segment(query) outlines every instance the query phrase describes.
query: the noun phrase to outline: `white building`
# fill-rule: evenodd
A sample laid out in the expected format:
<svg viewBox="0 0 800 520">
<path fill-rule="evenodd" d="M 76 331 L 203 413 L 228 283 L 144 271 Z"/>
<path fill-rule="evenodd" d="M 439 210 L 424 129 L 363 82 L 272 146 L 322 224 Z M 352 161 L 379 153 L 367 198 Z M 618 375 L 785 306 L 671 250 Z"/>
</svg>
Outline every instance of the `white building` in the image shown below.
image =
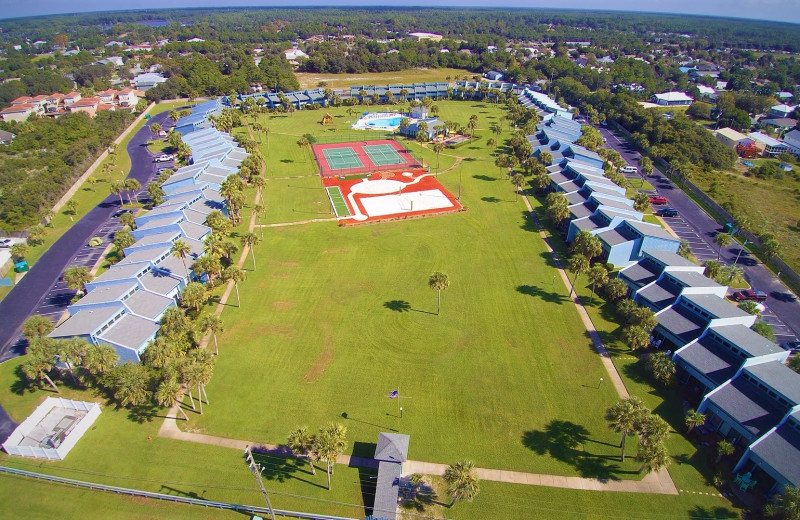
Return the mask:
<svg viewBox="0 0 800 520">
<path fill-rule="evenodd" d="M 691 97 L 682 92 L 673 91 L 654 95 L 650 97 L 653 103 L 664 106 L 682 106 L 691 105 L 693 101 Z"/>
</svg>

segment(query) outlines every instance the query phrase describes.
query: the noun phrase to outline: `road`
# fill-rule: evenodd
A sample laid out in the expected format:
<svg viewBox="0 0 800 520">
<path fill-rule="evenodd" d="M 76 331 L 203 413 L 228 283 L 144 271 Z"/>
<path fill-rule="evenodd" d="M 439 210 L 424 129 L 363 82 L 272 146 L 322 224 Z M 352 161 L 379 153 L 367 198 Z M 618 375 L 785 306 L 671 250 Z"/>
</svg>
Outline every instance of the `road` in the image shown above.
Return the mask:
<svg viewBox="0 0 800 520">
<path fill-rule="evenodd" d="M 74 295 L 58 278 L 69 265 L 93 265 L 102 251 L 102 247 L 90 248 L 86 244 L 92 236 L 100 236 L 106 244 L 110 241 L 115 230 L 119 229 L 119 222 L 113 215 L 119 208 L 119 198 L 115 195 L 110 195 L 77 222 L 51 246 L 12 290 L 0 303 L 0 363 L 24 353 L 25 343 L 21 339 L 19 330 L 24 321 L 33 314 L 42 314 L 56 321 L 63 312 Z M 128 177 L 138 180 L 144 188 L 153 177 L 155 166 L 146 145 L 151 135 L 147 124 L 131 138 L 127 148 L 132 164 Z M 152 116 L 150 123 L 159 123 L 164 127 L 168 126 L 168 112 Z M 161 162 L 160 167 L 168 166 Z"/>
<path fill-rule="evenodd" d="M 732 264 L 738 259 L 738 264 L 743 268 L 745 278 L 753 288 L 766 292 L 768 296 L 762 318 L 775 329 L 776 341 L 780 343 L 800 337 L 800 302 L 795 295 L 752 255 L 735 242 L 731 246 L 720 251 L 713 241 L 715 235 L 723 228 L 678 188 L 656 167 L 653 175 L 647 179 L 654 186 L 656 193 L 667 198 L 669 205 L 678 211 L 679 217 L 664 219 L 680 238 L 687 241 L 696 257 L 701 261 L 716 260 L 718 256 L 723 263 Z M 606 127 L 600 127 L 599 131 L 606 140 L 606 146 L 620 153 L 628 164 L 638 166 L 641 154 L 631 148 L 621 135 Z M 629 178 L 640 177 L 636 174 L 629 174 Z"/>
</svg>

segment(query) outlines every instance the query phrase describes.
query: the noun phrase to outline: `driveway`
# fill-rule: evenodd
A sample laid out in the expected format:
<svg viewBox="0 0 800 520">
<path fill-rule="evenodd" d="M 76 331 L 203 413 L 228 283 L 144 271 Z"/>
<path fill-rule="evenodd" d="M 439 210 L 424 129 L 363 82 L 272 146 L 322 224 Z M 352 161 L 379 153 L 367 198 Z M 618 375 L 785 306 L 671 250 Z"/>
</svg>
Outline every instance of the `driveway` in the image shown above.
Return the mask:
<svg viewBox="0 0 800 520">
<path fill-rule="evenodd" d="M 745 278 L 751 286 L 768 294 L 763 319 L 775 328 L 776 341 L 780 343 L 800 337 L 800 303 L 795 295 L 753 256 L 734 242 L 731 246 L 722 250 L 720 254 L 720 261 L 732 265 L 738 259 L 737 265 L 743 266 Z M 654 168 L 654 175 L 647 179 L 654 187 L 657 194 L 666 197 L 669 205 L 678 211 L 680 217 L 664 219 L 679 237 L 687 241 L 696 257 L 701 261 L 717 259 L 718 249 L 712 238 L 722 230 L 722 226 L 718 224 L 703 210 L 699 207 L 679 188 L 674 185 L 658 168 Z M 623 138 L 607 127 L 600 127 L 599 131 L 606 140 L 606 146 L 620 153 L 627 163 L 638 167 L 641 154 L 631 148 Z M 639 177 L 635 173 L 628 178 Z"/>
<path fill-rule="evenodd" d="M 60 276 L 69 265 L 93 265 L 103 248 L 88 248 L 86 244 L 90 238 L 96 235 L 102 237 L 107 244 L 120 222 L 111 216 L 119 209 L 119 198 L 115 195 L 110 195 L 77 222 L 58 240 L 49 249 L 0 303 L 0 363 L 24 353 L 24 344 L 19 333 L 20 327 L 27 318 L 36 313 L 46 315 L 55 321 L 65 310 L 74 294 L 59 281 Z M 127 147 L 132 166 L 128 176 L 139 181 L 144 189 L 153 176 L 155 170 L 152 156 L 145 145 L 151 136 L 148 126 L 155 122 L 167 127 L 168 113 L 164 112 L 155 116 L 133 136 Z"/>
</svg>

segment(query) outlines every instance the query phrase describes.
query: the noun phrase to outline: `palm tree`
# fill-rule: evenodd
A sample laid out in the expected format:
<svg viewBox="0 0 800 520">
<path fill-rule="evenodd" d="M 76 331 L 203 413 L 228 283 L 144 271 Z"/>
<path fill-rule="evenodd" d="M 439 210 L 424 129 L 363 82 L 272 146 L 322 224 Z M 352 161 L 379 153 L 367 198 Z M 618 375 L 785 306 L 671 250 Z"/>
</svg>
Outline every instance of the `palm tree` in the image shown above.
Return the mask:
<svg viewBox="0 0 800 520">
<path fill-rule="evenodd" d="M 253 233 L 249 232 L 242 235 L 241 240 L 242 247 L 249 247 L 253 264 L 253 271 L 257 270 L 256 269 L 256 263 L 254 255 L 254 246 L 260 242 L 260 238 Z"/>
<path fill-rule="evenodd" d="M 178 111 L 173 109 L 169 111 L 168 116 L 173 122 L 177 122 L 180 118 L 180 115 Z"/>
<path fill-rule="evenodd" d="M 517 201 L 519 193 L 522 187 L 525 183 L 525 179 L 523 175 L 518 173 L 511 177 L 511 183 L 515 186 L 515 201 Z"/>
<path fill-rule="evenodd" d="M 609 423 L 609 428 L 618 433 L 622 433 L 622 437 L 620 445 L 622 462 L 624 462 L 625 452 L 625 443 L 627 435 L 634 432 L 643 415 L 649 412 L 639 397 L 629 397 L 619 401 L 614 405 L 606 410 L 605 418 Z"/>
<path fill-rule="evenodd" d="M 602 287 L 609 281 L 608 272 L 603 265 L 598 264 L 591 267 L 588 274 L 588 277 L 592 284 L 592 290 L 590 298 L 590 305 L 597 285 L 598 286 Z"/>
<path fill-rule="evenodd" d="M 233 281 L 237 297 L 237 307 L 240 307 L 240 297 L 238 287 L 238 283 L 246 279 L 246 272 L 236 266 L 232 265 L 223 270 L 222 275 L 222 280 L 227 283 Z"/>
<path fill-rule="evenodd" d="M 725 278 L 729 284 L 735 280 L 743 280 L 744 272 L 743 268 L 737 265 L 728 265 L 722 268 L 722 274 Z"/>
<path fill-rule="evenodd" d="M 186 307 L 191 307 L 195 309 L 195 311 L 199 313 L 201 307 L 208 299 L 209 295 L 204 285 L 198 282 L 189 282 L 183 289 L 180 294 L 181 304 Z"/>
<path fill-rule="evenodd" d="M 301 150 L 304 160 L 305 163 L 307 161 L 306 156 L 305 149 L 309 144 L 308 138 L 302 137 L 296 142 L 297 145 Z"/>
<path fill-rule="evenodd" d="M 85 293 L 85 284 L 91 282 L 93 278 L 87 267 L 81 266 L 73 266 L 66 269 L 63 275 L 63 279 L 67 286 L 71 289 Z"/>
<path fill-rule="evenodd" d="M 428 284 L 431 289 L 437 290 L 437 316 L 440 312 L 441 292 L 449 287 L 449 280 L 447 275 L 441 272 L 437 271 L 430 275 Z"/>
<path fill-rule="evenodd" d="M 133 203 L 132 202 L 132 193 L 141 188 L 141 185 L 138 180 L 132 178 L 128 178 L 124 180 L 123 186 L 127 192 L 127 196 L 129 204 Z"/>
<path fill-rule="evenodd" d="M 149 396 L 148 387 L 148 369 L 144 365 L 131 363 L 126 363 L 119 366 L 112 372 L 111 377 L 114 397 L 120 405 L 125 407 L 132 406 L 136 406 L 143 403 Z"/>
<path fill-rule="evenodd" d="M 110 183 L 109 188 L 110 192 L 118 196 L 120 201 L 120 206 L 124 206 L 124 202 L 122 197 L 122 193 L 125 189 L 124 183 L 120 181 L 114 181 Z"/>
<path fill-rule="evenodd" d="M 159 405 L 164 406 L 176 407 L 184 418 L 184 420 L 189 421 L 188 417 L 185 413 L 180 405 L 180 401 L 184 392 L 181 384 L 178 380 L 176 374 L 170 373 L 159 385 L 155 396 Z"/>
<path fill-rule="evenodd" d="M 188 269 L 186 266 L 186 258 L 191 250 L 187 243 L 181 240 L 176 240 L 173 244 L 171 250 L 171 254 L 176 257 L 181 258 L 185 269 L 188 275 Z"/>
<path fill-rule="evenodd" d="M 262 241 L 263 239 L 264 228 L 261 225 L 261 215 L 264 211 L 265 208 L 263 204 L 255 204 L 253 208 L 254 214 L 255 212 L 257 225 L 259 226 L 260 232 L 260 237 Z"/>
<path fill-rule="evenodd" d="M 686 433 L 690 433 L 695 427 L 701 426 L 705 423 L 706 415 L 695 411 L 694 409 L 693 409 L 686 413 L 685 422 L 688 429 Z"/>
<path fill-rule="evenodd" d="M 436 154 L 437 160 L 437 164 L 436 169 L 438 174 L 439 169 L 440 165 L 439 159 L 440 153 L 444 148 L 444 146 L 442 142 L 437 140 L 433 145 L 432 148 L 433 150 Z"/>
<path fill-rule="evenodd" d="M 501 178 L 505 167 L 506 169 L 509 164 L 509 156 L 505 154 L 501 154 L 495 159 L 494 164 L 499 167 L 501 174 Z"/>
<path fill-rule="evenodd" d="M 478 121 L 478 116 L 474 114 L 473 114 L 470 118 L 466 126 L 470 131 L 470 139 L 474 139 L 474 134 L 477 127 Z"/>
<path fill-rule="evenodd" d="M 295 456 L 300 457 L 305 457 L 308 459 L 312 475 L 316 475 L 315 470 L 313 454 L 312 450 L 315 443 L 315 437 L 308 432 L 308 427 L 304 426 L 290 432 L 288 438 L 287 445 Z"/>
<path fill-rule="evenodd" d="M 720 261 L 721 251 L 722 247 L 727 247 L 731 245 L 733 239 L 732 235 L 728 233 L 721 232 L 716 234 L 714 238 L 714 242 L 718 245 L 718 256 L 717 261 Z"/>
<path fill-rule="evenodd" d="M 718 462 L 725 456 L 733 454 L 735 450 L 734 446 L 726 440 L 722 440 L 717 443 L 717 455 L 716 462 Z"/>
<path fill-rule="evenodd" d="M 122 215 L 119 218 L 120 223 L 126 226 L 131 230 L 134 230 L 136 227 L 135 218 L 133 214 L 129 212 L 127 212 Z"/>
<path fill-rule="evenodd" d="M 487 140 L 487 146 L 488 146 L 492 149 L 492 153 L 493 157 L 495 155 L 497 142 L 495 138 L 491 138 Z"/>
<path fill-rule="evenodd" d="M 59 389 L 48 375 L 53 370 L 53 363 L 55 355 L 55 343 L 51 338 L 43 337 L 35 340 L 29 344 L 27 358 L 20 368 L 24 376 L 30 380 L 38 383 L 44 380 L 58 393 L 60 393 Z"/>
<path fill-rule="evenodd" d="M 637 455 L 637 459 L 642 462 L 642 466 L 639 471 L 641 472 L 645 469 L 649 469 L 652 473 L 658 471 L 667 466 L 671 460 L 665 444 L 662 442 L 657 442 L 655 443 L 642 445 Z"/>
<path fill-rule="evenodd" d="M 326 427 L 320 429 L 315 439 L 312 450 L 314 458 L 325 461 L 326 467 L 328 490 L 330 490 L 331 486 L 330 478 L 333 473 L 333 467 L 338 456 L 347 448 L 346 429 L 342 424 L 332 423 Z"/>
<path fill-rule="evenodd" d="M 53 322 L 49 319 L 40 315 L 33 315 L 24 322 L 22 329 L 22 335 L 30 342 L 38 338 L 47 336 L 54 328 Z"/>
<path fill-rule="evenodd" d="M 215 314 L 207 314 L 202 317 L 200 321 L 200 328 L 205 332 L 211 332 L 214 340 L 215 351 L 215 355 L 218 355 L 217 333 L 221 333 L 224 332 L 224 325 L 221 317 Z"/>
<path fill-rule="evenodd" d="M 162 129 L 161 125 L 157 123 L 152 123 L 149 128 L 153 137 L 156 138 L 161 130 Z"/>
<path fill-rule="evenodd" d="M 97 380 L 105 376 L 111 372 L 117 364 L 119 358 L 112 346 L 105 344 L 98 345 L 89 345 L 83 358 L 82 363 L 83 367 Z"/>
<path fill-rule="evenodd" d="M 550 153 L 546 151 L 542 151 L 539 156 L 539 160 L 543 165 L 547 166 L 551 165 L 553 161 L 553 157 Z"/>
<path fill-rule="evenodd" d="M 266 181 L 263 177 L 259 176 L 253 176 L 251 180 L 251 184 L 258 190 L 258 199 L 254 202 L 263 204 L 263 191 Z"/>
<path fill-rule="evenodd" d="M 765 507 L 765 513 L 770 516 L 785 520 L 796 520 L 800 519 L 800 491 L 797 487 L 789 485 L 784 487 L 783 493 L 776 493 L 773 498 L 771 503 Z"/>
<path fill-rule="evenodd" d="M 443 477 L 447 485 L 447 491 L 452 499 L 452 503 L 447 507 L 452 507 L 458 499 L 462 499 L 470 502 L 480 493 L 480 482 L 474 470 L 474 463 L 468 460 L 455 463 L 448 466 L 444 473 Z"/>
<path fill-rule="evenodd" d="M 568 261 L 567 270 L 575 274 L 569 295 L 570 299 L 575 291 L 575 287 L 579 275 L 589 271 L 589 260 L 584 256 L 580 254 L 573 254 Z"/>
<path fill-rule="evenodd" d="M 29 247 L 27 243 L 23 242 L 19 242 L 12 245 L 10 249 L 10 252 L 13 257 L 19 260 L 23 260 L 29 251 Z"/>
</svg>

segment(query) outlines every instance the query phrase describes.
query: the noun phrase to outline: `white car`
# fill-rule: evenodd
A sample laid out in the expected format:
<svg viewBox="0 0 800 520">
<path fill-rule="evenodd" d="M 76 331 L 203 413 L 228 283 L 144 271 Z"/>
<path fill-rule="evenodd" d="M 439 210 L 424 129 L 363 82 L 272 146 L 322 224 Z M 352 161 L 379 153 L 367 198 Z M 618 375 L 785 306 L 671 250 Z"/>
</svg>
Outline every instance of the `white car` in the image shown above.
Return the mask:
<svg viewBox="0 0 800 520">
<path fill-rule="evenodd" d="M 638 169 L 634 166 L 624 166 L 626 167 L 621 167 L 619 170 L 620 173 L 623 173 L 634 174 L 638 172 Z"/>
<path fill-rule="evenodd" d="M 154 162 L 165 162 L 174 160 L 174 156 L 172 155 L 166 154 L 168 155 L 163 155 L 155 157 L 153 158 Z"/>
</svg>

